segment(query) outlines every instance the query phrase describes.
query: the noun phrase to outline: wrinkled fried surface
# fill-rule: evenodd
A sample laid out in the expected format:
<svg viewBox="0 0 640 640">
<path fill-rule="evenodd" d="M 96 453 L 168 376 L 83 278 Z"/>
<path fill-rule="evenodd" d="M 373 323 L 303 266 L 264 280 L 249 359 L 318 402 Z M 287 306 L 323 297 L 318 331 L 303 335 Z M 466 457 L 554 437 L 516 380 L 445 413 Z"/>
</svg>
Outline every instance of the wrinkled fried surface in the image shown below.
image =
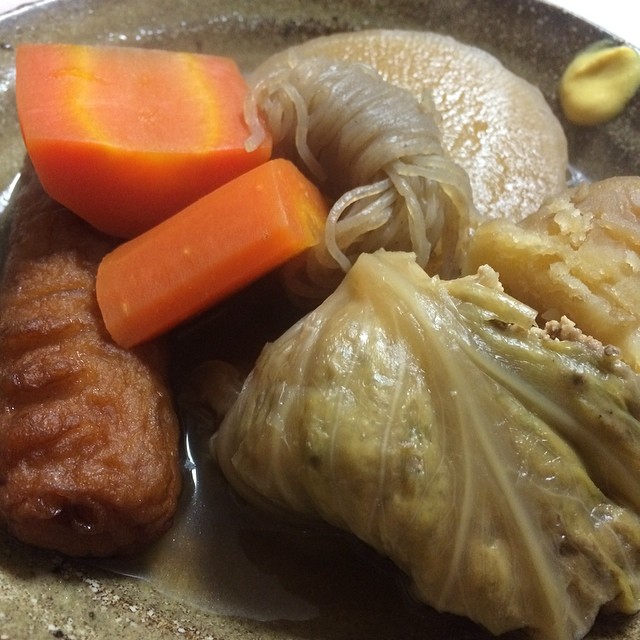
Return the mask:
<svg viewBox="0 0 640 640">
<path fill-rule="evenodd" d="M 510 220 L 488 221 L 474 233 L 466 258 L 465 272 L 472 273 L 482 264 L 489 264 L 500 273 L 500 279 L 507 292 L 539 311 L 544 320 L 559 320 L 564 314 L 576 323 L 581 330 L 602 342 L 619 348 L 624 359 L 640 372 L 640 176 L 616 176 L 567 190 L 550 199 L 536 212 L 516 223 Z"/>
<path fill-rule="evenodd" d="M 166 383 L 165 353 L 157 343 L 132 352 L 116 347 L 105 330 L 95 298 L 95 275 L 99 261 L 113 243 L 47 198 L 29 171 L 14 202 L 14 214 L 0 297 L 0 515 L 15 536 L 27 543 L 75 555 L 106 555 L 129 551 L 153 540 L 170 525 L 180 488 L 178 443 L 179 427 Z"/>
</svg>

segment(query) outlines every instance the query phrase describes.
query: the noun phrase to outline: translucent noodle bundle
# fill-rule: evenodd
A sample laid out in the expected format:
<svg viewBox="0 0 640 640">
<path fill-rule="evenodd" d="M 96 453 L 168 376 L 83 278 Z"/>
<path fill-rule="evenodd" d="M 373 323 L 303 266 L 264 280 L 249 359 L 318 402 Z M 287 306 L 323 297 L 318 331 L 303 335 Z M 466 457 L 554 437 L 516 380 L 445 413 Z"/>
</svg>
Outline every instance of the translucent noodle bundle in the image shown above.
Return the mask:
<svg viewBox="0 0 640 640">
<path fill-rule="evenodd" d="M 274 137 L 276 152 L 297 162 L 335 202 L 328 217 L 324 241 L 305 257 L 305 275 L 296 274 L 297 283 L 290 286 L 300 294 L 303 279 L 307 280 L 309 294 L 332 288 L 361 253 L 369 253 L 381 248 L 414 252 L 420 266 L 447 279 L 458 275 L 461 258 L 475 216 L 467 173 L 446 156 L 441 145 L 437 114 L 430 99 L 417 100 L 412 93 L 387 82 L 370 66 L 319 57 L 299 59 L 293 54 L 275 56 L 254 71 L 250 96 L 246 106 L 246 119 L 254 133 L 247 142 L 248 149 L 258 146 L 264 134 L 263 121 Z"/>
</svg>

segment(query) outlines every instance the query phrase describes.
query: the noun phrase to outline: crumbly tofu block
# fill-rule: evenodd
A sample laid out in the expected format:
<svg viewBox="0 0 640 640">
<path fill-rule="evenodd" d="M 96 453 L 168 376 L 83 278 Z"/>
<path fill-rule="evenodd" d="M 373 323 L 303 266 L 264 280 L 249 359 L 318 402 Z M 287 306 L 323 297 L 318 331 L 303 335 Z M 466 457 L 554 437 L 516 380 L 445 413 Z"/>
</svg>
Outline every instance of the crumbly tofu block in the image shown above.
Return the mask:
<svg viewBox="0 0 640 640">
<path fill-rule="evenodd" d="M 548 201 L 535 213 L 518 223 L 502 220 L 488 221 L 478 229 L 472 241 L 464 270 L 472 273 L 479 265 L 488 264 L 498 271 L 505 291 L 538 310 L 544 320 L 559 319 L 565 314 L 584 331 L 606 344 L 614 345 L 622 351 L 623 358 L 640 370 L 640 177 L 625 176 L 606 179 L 592 184 L 584 184 Z"/>
</svg>

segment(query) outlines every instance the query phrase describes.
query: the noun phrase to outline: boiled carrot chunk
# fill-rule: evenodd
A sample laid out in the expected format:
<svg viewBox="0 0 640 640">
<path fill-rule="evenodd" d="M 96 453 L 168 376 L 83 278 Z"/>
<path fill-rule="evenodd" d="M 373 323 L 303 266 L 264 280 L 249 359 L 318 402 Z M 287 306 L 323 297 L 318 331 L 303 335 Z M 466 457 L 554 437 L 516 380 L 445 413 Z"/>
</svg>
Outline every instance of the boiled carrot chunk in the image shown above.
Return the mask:
<svg viewBox="0 0 640 640">
<path fill-rule="evenodd" d="M 247 85 L 235 62 L 226 57 L 128 47 L 60 44 L 20 44 L 16 52 L 16 99 L 18 116 L 25 145 L 43 187 L 49 195 L 100 230 L 121 238 L 130 238 L 151 227 L 230 180 L 269 159 L 271 152 L 271 139 L 250 153 L 243 146 L 250 132 L 242 114 Z"/>
<path fill-rule="evenodd" d="M 148 231 L 120 245 L 104 257 L 98 269 L 96 287 L 98 301 L 106 327 L 116 343 L 124 347 L 131 347 L 156 337 L 261 277 L 318 242 L 323 232 L 328 206 L 318 189 L 289 160 L 273 159 L 234 179 Z"/>
</svg>

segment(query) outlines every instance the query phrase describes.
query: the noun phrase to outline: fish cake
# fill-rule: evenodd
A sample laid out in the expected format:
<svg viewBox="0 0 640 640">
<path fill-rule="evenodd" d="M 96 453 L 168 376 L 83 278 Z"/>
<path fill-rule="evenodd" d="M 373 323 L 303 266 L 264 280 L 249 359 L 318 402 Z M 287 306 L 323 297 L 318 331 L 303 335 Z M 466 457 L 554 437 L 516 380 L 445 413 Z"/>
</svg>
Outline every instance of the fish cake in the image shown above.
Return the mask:
<svg viewBox="0 0 640 640">
<path fill-rule="evenodd" d="M 14 536 L 26 543 L 73 555 L 103 556 L 132 551 L 154 540 L 170 526 L 180 490 L 179 429 L 167 382 L 167 353 L 160 344 L 149 344 L 137 350 L 125 350 L 115 345 L 104 327 L 95 296 L 95 274 L 101 258 L 115 243 L 46 197 L 30 167 L 23 175 L 14 201 L 12 225 L 0 293 L 0 517 Z"/>
</svg>

